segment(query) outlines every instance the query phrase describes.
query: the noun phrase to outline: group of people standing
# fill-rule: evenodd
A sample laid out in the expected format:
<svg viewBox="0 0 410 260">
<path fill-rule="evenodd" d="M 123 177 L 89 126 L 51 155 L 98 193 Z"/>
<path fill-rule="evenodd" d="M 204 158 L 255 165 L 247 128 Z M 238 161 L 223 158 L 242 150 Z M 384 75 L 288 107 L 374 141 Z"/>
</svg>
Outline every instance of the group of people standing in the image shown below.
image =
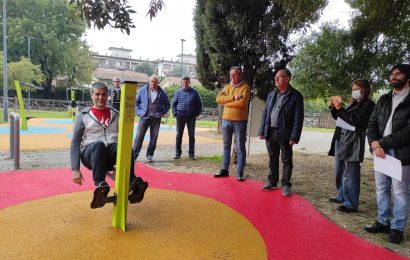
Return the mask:
<svg viewBox="0 0 410 260">
<path fill-rule="evenodd" d="M 328 103 L 332 115 L 337 123 L 329 155 L 335 156 L 336 196 L 328 199 L 332 202 L 342 204 L 336 209 L 342 212 L 349 213 L 358 211 L 360 188 L 360 164 L 364 159 L 365 140 L 367 136 L 373 155 L 382 158 L 389 154 L 402 162 L 402 180 L 398 181 L 380 172 L 375 172 L 378 218 L 374 224 L 364 227 L 366 231 L 373 233 L 389 233 L 389 242 L 398 243 L 403 242 L 403 232 L 406 227 L 409 210 L 410 148 L 410 64 L 397 64 L 390 71 L 389 83 L 394 89 L 381 97 L 376 104 L 371 100 L 371 89 L 369 81 L 364 79 L 355 80 L 351 85 L 352 93 L 351 101 L 345 109 L 341 96 L 332 96 Z M 304 117 L 304 104 L 302 94 L 290 85 L 292 74 L 288 69 L 278 69 L 275 74 L 275 86 L 268 96 L 263 111 L 258 134 L 260 139 L 266 140 L 266 146 L 269 157 L 267 182 L 260 189 L 267 191 L 279 188 L 279 158 L 283 164 L 281 184 L 283 196 L 291 196 L 291 180 L 293 165 L 293 146 L 300 141 Z M 176 137 L 175 160 L 180 159 L 182 154 L 181 147 L 185 124 L 188 128 L 189 142 L 188 156 L 195 161 L 195 131 L 196 119 L 203 109 L 200 94 L 190 86 L 189 77 L 183 77 L 182 86 L 175 94 L 170 104 L 168 95 L 158 84 L 158 77 L 154 75 L 150 77 L 149 85 L 143 87 L 137 92 L 135 113 L 139 118 L 136 136 L 133 145 L 130 185 L 130 192 L 144 193 L 148 184 L 134 174 L 134 161 L 138 158 L 146 132 L 150 128 L 150 139 L 146 154 L 147 160 L 152 162 L 156 146 L 160 127 L 161 119 L 172 106 L 172 112 L 176 119 Z M 70 150 L 73 181 L 81 186 L 82 174 L 79 169 L 80 161 L 88 168 L 93 170 L 93 178 L 96 186 L 107 185 L 104 173 L 115 165 L 116 146 L 118 135 L 118 108 L 113 105 L 116 100 L 119 104 L 118 93 L 114 90 L 111 95 L 112 106 L 107 106 L 108 88 L 104 83 L 98 82 L 93 84 L 91 91 L 93 107 L 84 109 L 78 116 L 74 126 L 74 132 Z M 223 107 L 222 125 L 223 145 L 223 161 L 219 172 L 213 176 L 219 178 L 229 176 L 229 168 L 231 160 L 231 149 L 233 137 L 237 155 L 236 176 L 238 181 L 245 181 L 246 152 L 245 147 L 247 123 L 251 91 L 249 86 L 244 79 L 241 67 L 234 66 L 230 70 L 230 81 L 216 97 L 216 102 Z M 390 207 L 392 193 L 393 195 L 393 212 Z M 114 78 L 114 85 L 120 82 L 120 78 Z"/>
<path fill-rule="evenodd" d="M 400 160 L 402 167 L 401 181 L 375 170 L 376 195 L 378 218 L 374 224 L 366 226 L 365 230 L 370 233 L 387 233 L 389 241 L 393 243 L 401 243 L 403 239 L 403 233 L 407 225 L 409 210 L 410 190 L 409 192 L 410 177 L 410 64 L 397 64 L 390 69 L 389 84 L 394 89 L 381 96 L 376 104 L 370 99 L 371 90 L 369 81 L 364 79 L 356 80 L 352 83 L 352 98 L 350 104 L 344 109 L 340 95 L 329 98 L 329 106 L 331 114 L 337 122 L 331 148 L 329 155 L 335 156 L 336 196 L 329 198 L 330 202 L 342 204 L 336 210 L 346 213 L 358 212 L 360 185 L 360 163 L 363 162 L 366 136 L 370 145 L 370 149 L 374 156 L 382 158 L 388 155 Z M 393 201 L 393 209 L 390 208 Z"/>
</svg>

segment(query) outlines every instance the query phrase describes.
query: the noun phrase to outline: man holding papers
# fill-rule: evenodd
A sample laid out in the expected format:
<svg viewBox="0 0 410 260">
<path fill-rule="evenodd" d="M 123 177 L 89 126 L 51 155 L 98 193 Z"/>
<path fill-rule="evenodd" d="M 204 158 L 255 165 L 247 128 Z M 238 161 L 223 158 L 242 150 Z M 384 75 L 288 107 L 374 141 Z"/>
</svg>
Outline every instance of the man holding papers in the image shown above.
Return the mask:
<svg viewBox="0 0 410 260">
<path fill-rule="evenodd" d="M 373 154 L 378 160 L 384 158 L 388 155 L 398 159 L 401 163 L 401 181 L 383 173 L 375 170 L 376 192 L 377 197 L 378 215 L 377 221 L 373 224 L 365 227 L 366 231 L 372 233 L 389 233 L 389 242 L 396 243 L 401 243 L 403 240 L 403 233 L 406 227 L 409 211 L 409 203 L 410 197 L 409 193 L 410 167 L 410 97 L 409 93 L 410 87 L 410 64 L 396 64 L 390 71 L 389 81 L 394 90 L 382 96 L 377 103 L 369 122 L 367 136 Z M 391 212 L 391 193 L 393 193 L 393 209 Z"/>
<path fill-rule="evenodd" d="M 364 155 L 367 124 L 374 108 L 375 104 L 369 97 L 371 93 L 370 82 L 365 79 L 358 79 L 353 82 L 351 86 L 352 91 L 352 95 L 351 103 L 344 109 L 342 99 L 340 96 L 332 96 L 329 101 L 329 107 L 333 118 L 337 120 L 335 133 L 333 137 L 332 144 L 328 155 L 335 156 L 335 165 L 334 169 L 336 180 L 336 197 L 331 197 L 329 201 L 335 203 L 342 203 L 336 210 L 346 213 L 358 212 L 360 188 L 360 163 L 363 161 Z"/>
</svg>

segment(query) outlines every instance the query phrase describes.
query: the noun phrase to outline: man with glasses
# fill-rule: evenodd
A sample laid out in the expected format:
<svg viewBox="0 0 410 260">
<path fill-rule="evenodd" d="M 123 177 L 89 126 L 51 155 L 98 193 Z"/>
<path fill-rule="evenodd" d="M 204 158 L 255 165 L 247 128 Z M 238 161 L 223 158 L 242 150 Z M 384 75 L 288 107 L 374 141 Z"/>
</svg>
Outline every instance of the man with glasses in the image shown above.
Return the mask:
<svg viewBox="0 0 410 260">
<path fill-rule="evenodd" d="M 293 88 L 289 83 L 291 79 L 291 72 L 287 69 L 279 69 L 274 77 L 276 87 L 268 95 L 262 116 L 259 132 L 259 139 L 266 139 L 266 145 L 269 156 L 269 171 L 268 180 L 261 189 L 264 190 L 272 190 L 278 188 L 279 174 L 279 154 L 283 165 L 282 186 L 282 195 L 287 196 L 291 196 L 291 178 L 293 166 L 293 153 L 292 146 L 298 143 L 301 135 L 304 117 L 304 109 L 303 98 L 300 92 Z"/>
<path fill-rule="evenodd" d="M 402 169 L 402 177 L 400 181 L 375 170 L 376 194 L 378 211 L 378 217 L 376 222 L 372 225 L 366 226 L 365 230 L 370 233 L 388 233 L 390 243 L 401 243 L 403 240 L 403 233 L 406 227 L 409 211 L 409 207 L 410 193 L 409 189 L 410 173 L 410 97 L 409 93 L 410 89 L 410 64 L 396 64 L 390 71 L 389 83 L 393 90 L 386 94 L 380 97 L 370 118 L 367 132 L 367 136 L 373 155 L 384 159 L 387 154 L 401 161 Z M 393 210 L 391 210 L 391 196 L 393 193 Z"/>
</svg>

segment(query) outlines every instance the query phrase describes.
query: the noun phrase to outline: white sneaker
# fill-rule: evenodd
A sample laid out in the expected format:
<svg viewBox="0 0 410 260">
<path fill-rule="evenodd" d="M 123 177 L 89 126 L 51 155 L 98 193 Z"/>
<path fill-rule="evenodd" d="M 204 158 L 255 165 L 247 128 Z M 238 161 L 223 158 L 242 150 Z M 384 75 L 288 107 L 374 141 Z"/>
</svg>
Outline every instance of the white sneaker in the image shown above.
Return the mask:
<svg viewBox="0 0 410 260">
<path fill-rule="evenodd" d="M 151 162 L 153 161 L 153 156 L 152 155 L 148 155 L 147 158 L 148 161 Z"/>
</svg>

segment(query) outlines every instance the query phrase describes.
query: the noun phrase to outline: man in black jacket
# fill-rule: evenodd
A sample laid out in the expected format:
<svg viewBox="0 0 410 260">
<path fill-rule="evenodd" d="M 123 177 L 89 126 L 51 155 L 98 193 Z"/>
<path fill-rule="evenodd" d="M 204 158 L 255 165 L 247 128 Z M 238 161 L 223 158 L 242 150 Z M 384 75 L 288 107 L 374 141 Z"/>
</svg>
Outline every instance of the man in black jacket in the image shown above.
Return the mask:
<svg viewBox="0 0 410 260">
<path fill-rule="evenodd" d="M 269 93 L 263 112 L 259 130 L 259 139 L 266 139 L 266 144 L 269 157 L 269 171 L 268 182 L 260 189 L 265 190 L 276 189 L 279 178 L 279 154 L 283 165 L 282 190 L 284 196 L 291 196 L 291 177 L 293 166 L 293 153 L 292 146 L 298 143 L 301 135 L 304 117 L 304 111 L 303 98 L 300 92 L 295 89 L 289 84 L 291 77 L 291 72 L 287 69 L 282 69 L 277 71 L 275 78 L 275 82 L 276 88 Z"/>
<path fill-rule="evenodd" d="M 376 189 L 378 212 L 378 216 L 377 220 L 374 224 L 365 227 L 366 231 L 372 233 L 389 233 L 389 241 L 393 243 L 401 243 L 403 240 L 403 233 L 406 227 L 409 211 L 409 203 L 410 195 L 409 191 L 410 171 L 410 97 L 409 93 L 410 89 L 410 64 L 396 64 L 390 71 L 389 83 L 394 89 L 381 97 L 377 103 L 369 122 L 367 134 L 368 139 L 373 155 L 382 158 L 388 155 L 392 156 L 401 161 L 402 167 L 402 177 L 401 181 L 397 180 L 375 170 Z M 393 193 L 394 203 L 392 212 L 390 207 L 391 203 L 391 193 Z M 390 222 L 391 215 L 394 216 Z"/>
</svg>

